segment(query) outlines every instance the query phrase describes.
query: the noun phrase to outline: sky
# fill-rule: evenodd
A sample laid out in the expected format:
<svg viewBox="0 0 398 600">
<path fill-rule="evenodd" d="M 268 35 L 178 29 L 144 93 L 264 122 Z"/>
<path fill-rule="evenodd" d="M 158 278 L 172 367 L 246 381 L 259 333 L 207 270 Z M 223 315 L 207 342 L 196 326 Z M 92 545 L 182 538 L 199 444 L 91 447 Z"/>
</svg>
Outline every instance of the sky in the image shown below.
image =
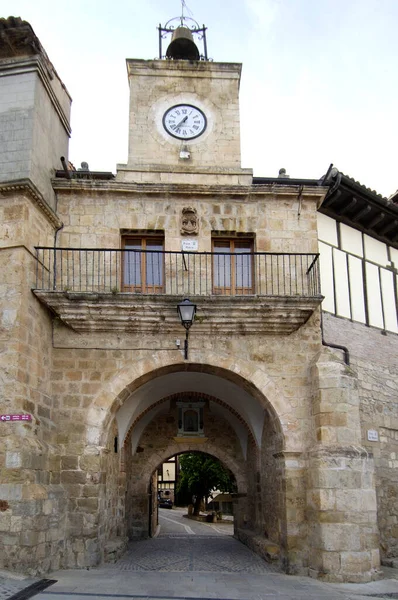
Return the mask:
<svg viewBox="0 0 398 600">
<path fill-rule="evenodd" d="M 292 178 L 320 178 L 332 163 L 341 171 L 387 198 L 398 189 L 397 139 L 398 127 L 397 105 L 398 95 L 398 0 L 186 0 L 186 14 L 207 27 L 208 56 L 219 62 L 238 62 L 243 64 L 240 94 L 242 167 L 254 169 L 254 176 L 275 177 L 283 166 Z M 77 168 L 83 160 L 88 163 L 91 170 L 116 172 L 117 163 L 127 163 L 129 93 L 125 58 L 153 59 L 158 57 L 158 26 L 181 14 L 181 0 L 70 0 L 63 2 L 47 0 L 1 0 L 0 17 L 19 16 L 30 23 L 73 99 L 69 158 Z"/>
</svg>

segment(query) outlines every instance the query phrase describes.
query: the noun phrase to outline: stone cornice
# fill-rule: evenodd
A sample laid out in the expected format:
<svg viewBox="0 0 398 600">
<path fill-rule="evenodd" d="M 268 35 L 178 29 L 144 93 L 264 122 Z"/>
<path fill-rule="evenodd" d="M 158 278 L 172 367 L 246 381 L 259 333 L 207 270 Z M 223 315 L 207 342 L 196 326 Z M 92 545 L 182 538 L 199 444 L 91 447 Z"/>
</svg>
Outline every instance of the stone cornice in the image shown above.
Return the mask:
<svg viewBox="0 0 398 600">
<path fill-rule="evenodd" d="M 242 67 L 242 63 L 223 63 L 212 61 L 163 60 L 165 59 L 146 60 L 144 59 L 134 59 L 128 58 L 126 60 L 128 75 L 159 76 L 159 71 L 166 72 L 176 77 L 199 77 L 213 78 L 216 76 L 223 78 L 227 78 L 240 79 Z"/>
<path fill-rule="evenodd" d="M 296 185 L 277 185 L 271 184 L 250 186 L 242 185 L 215 185 L 152 183 L 127 183 L 114 181 L 88 180 L 66 180 L 56 179 L 52 181 L 53 189 L 58 192 L 85 193 L 95 192 L 99 193 L 126 194 L 168 195 L 213 196 L 228 196 L 246 200 L 251 197 L 266 196 L 290 196 L 297 197 L 298 193 L 302 197 L 323 198 L 327 188 L 316 186 L 303 187 Z"/>
<path fill-rule="evenodd" d="M 193 166 L 187 165 L 171 165 L 155 163 L 149 164 L 127 164 L 119 163 L 117 166 L 117 172 L 138 173 L 136 174 L 147 173 L 175 174 L 178 173 L 182 174 L 205 175 L 225 175 L 229 176 L 233 175 L 253 177 L 253 172 L 252 168 L 229 167 L 214 165 L 210 167 L 197 165 Z"/>
<path fill-rule="evenodd" d="M 37 207 L 46 217 L 48 220 L 56 229 L 62 226 L 62 222 L 56 214 L 47 203 L 41 193 L 29 179 L 23 179 L 10 182 L 0 183 L 0 194 L 4 194 L 23 193 L 27 195 Z"/>
</svg>

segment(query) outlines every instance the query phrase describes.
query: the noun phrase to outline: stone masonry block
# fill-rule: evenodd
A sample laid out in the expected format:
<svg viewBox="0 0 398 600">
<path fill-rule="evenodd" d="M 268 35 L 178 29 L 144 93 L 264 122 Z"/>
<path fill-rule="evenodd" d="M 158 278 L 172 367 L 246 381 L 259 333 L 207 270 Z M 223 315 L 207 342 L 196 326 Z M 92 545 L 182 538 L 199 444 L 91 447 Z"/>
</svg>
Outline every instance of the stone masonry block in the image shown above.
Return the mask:
<svg viewBox="0 0 398 600">
<path fill-rule="evenodd" d="M 65 471 L 70 470 L 77 470 L 78 468 L 78 457 L 76 456 L 64 456 L 62 457 L 61 458 L 61 469 Z"/>
<path fill-rule="evenodd" d="M 85 455 L 81 457 L 79 461 L 79 465 L 82 470 L 93 471 L 99 471 L 101 467 L 101 457 L 97 455 L 98 456 L 92 455 Z"/>
<path fill-rule="evenodd" d="M 6 455 L 6 467 L 9 468 L 17 468 L 21 466 L 22 464 L 22 460 L 21 453 L 19 452 L 7 452 Z"/>
<path fill-rule="evenodd" d="M 338 489 L 335 491 L 336 501 L 336 509 L 342 511 L 351 511 L 358 512 L 362 509 L 363 496 L 364 492 L 360 489 Z"/>
<path fill-rule="evenodd" d="M 332 489 L 315 489 L 317 490 L 312 490 L 307 493 L 307 498 L 308 506 L 313 509 L 318 510 L 329 510 L 333 511 L 336 510 L 336 490 Z"/>
<path fill-rule="evenodd" d="M 360 528 L 356 525 L 345 523 L 323 523 L 320 527 L 320 547 L 325 550 L 330 551 L 346 551 L 348 547 L 352 551 L 361 551 L 360 536 Z"/>
<path fill-rule="evenodd" d="M 22 499 L 22 485 L 6 484 L 0 484 L 0 499 L 9 501 L 20 500 Z"/>
<path fill-rule="evenodd" d="M 341 552 L 341 570 L 352 573 L 361 573 L 370 571 L 372 567 L 372 558 L 370 552 Z"/>
<path fill-rule="evenodd" d="M 61 472 L 61 483 L 76 484 L 85 484 L 87 480 L 87 476 L 85 472 L 83 471 L 67 470 Z"/>
<path fill-rule="evenodd" d="M 22 485 L 22 496 L 23 500 L 39 500 L 46 499 L 48 495 L 47 490 L 44 486 L 36 484 L 31 484 L 27 485 Z"/>
</svg>

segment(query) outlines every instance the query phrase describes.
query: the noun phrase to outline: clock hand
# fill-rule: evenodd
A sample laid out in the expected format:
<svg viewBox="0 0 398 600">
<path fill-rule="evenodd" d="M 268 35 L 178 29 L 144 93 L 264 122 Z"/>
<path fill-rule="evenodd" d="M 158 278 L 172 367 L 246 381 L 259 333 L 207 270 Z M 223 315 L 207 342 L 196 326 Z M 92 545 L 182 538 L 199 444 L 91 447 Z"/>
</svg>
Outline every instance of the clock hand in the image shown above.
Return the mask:
<svg viewBox="0 0 398 600">
<path fill-rule="evenodd" d="M 179 124 L 175 126 L 175 129 L 179 128 L 179 126 L 180 128 L 182 124 L 185 123 L 188 118 L 188 115 L 186 115 L 180 122 Z"/>
</svg>

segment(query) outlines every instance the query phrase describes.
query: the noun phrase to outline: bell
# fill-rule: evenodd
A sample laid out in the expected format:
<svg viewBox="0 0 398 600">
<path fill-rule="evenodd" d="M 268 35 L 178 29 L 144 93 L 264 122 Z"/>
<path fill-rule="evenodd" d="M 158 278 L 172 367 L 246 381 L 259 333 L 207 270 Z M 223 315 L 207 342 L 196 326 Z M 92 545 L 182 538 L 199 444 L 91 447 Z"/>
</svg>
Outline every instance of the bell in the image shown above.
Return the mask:
<svg viewBox="0 0 398 600">
<path fill-rule="evenodd" d="M 166 54 L 166 58 L 172 59 L 193 60 L 199 60 L 200 56 L 199 51 L 193 40 L 193 36 L 191 30 L 184 26 L 179 26 L 173 33 L 172 40 L 167 49 Z"/>
</svg>

